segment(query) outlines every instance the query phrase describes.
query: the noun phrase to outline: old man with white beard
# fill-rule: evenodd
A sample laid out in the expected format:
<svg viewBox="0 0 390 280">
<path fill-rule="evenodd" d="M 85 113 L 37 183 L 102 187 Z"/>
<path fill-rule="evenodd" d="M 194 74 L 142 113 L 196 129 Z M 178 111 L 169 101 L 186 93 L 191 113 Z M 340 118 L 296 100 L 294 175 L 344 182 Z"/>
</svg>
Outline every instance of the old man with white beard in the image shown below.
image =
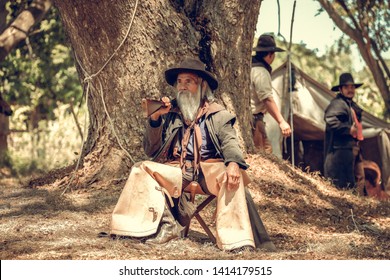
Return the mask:
<svg viewBox="0 0 390 280">
<path fill-rule="evenodd" d="M 176 89 L 176 106 L 172 106 L 171 100 L 166 97 L 161 98 L 165 104 L 148 118 L 143 144 L 145 152 L 152 160 L 137 163 L 133 166 L 127 182 L 112 215 L 111 234 L 143 238 L 147 244 L 162 244 L 179 237 L 181 228 L 188 224 L 193 208 L 183 191 L 189 184 L 197 182 L 205 193 L 217 196 L 216 229 L 217 244 L 220 249 L 237 251 L 243 249 L 264 248 L 271 251 L 276 250 L 261 221 L 249 192 L 244 186 L 250 182 L 244 170 L 248 168 L 241 151 L 234 127 L 235 117 L 222 106 L 214 101 L 213 92 L 218 86 L 218 82 L 214 75 L 205 69 L 205 65 L 199 59 L 185 58 L 177 67 L 166 70 L 165 77 L 167 83 Z"/>
</svg>

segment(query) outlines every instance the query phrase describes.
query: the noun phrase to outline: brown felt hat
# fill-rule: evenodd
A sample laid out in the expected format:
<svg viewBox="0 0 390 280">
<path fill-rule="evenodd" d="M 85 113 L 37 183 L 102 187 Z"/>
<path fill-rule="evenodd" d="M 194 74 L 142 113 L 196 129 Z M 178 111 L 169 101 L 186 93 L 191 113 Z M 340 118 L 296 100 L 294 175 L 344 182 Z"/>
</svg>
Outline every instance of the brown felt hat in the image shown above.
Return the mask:
<svg viewBox="0 0 390 280">
<path fill-rule="evenodd" d="M 202 78 L 207 81 L 211 89 L 214 90 L 218 88 L 218 82 L 216 78 L 215 78 L 213 74 L 205 70 L 205 66 L 200 60 L 192 58 L 186 57 L 176 68 L 171 68 L 165 71 L 165 78 L 168 84 L 172 86 L 176 83 L 177 77 L 180 73 L 187 72 L 194 73 Z"/>
<path fill-rule="evenodd" d="M 331 88 L 331 90 L 337 92 L 341 86 L 348 85 L 354 85 L 356 89 L 363 85 L 363 83 L 355 83 L 353 78 L 351 74 L 349 73 L 344 73 L 340 75 L 339 80 L 339 85 L 336 85 Z"/>
<path fill-rule="evenodd" d="M 273 36 L 268 34 L 265 34 L 261 35 L 255 48 L 253 48 L 253 51 L 260 52 L 284 52 L 285 50 L 278 47 L 276 47 L 276 45 L 275 40 Z"/>
</svg>

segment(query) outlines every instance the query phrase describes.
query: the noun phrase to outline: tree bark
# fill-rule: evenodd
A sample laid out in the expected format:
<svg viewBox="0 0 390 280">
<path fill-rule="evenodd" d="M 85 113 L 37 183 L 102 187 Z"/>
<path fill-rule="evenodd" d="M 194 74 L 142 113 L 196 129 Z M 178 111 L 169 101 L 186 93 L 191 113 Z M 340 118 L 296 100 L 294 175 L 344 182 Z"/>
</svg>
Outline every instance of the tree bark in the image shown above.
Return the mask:
<svg viewBox="0 0 390 280">
<path fill-rule="evenodd" d="M 172 88 L 167 85 L 164 78 L 164 70 L 179 63 L 185 56 L 199 57 L 218 78 L 220 86 L 216 93 L 217 98 L 225 104 L 228 109 L 237 115 L 237 128 L 244 149 L 253 149 L 249 120 L 250 114 L 250 101 L 249 97 L 251 52 L 255 26 L 261 1 L 240 0 L 192 1 L 173 1 L 161 0 L 139 1 L 110 0 L 96 1 L 71 0 L 54 2 L 59 12 L 76 58 L 78 71 L 88 102 L 90 125 L 82 156 L 82 166 L 77 173 L 79 185 L 84 186 L 99 182 L 107 184 L 116 179 L 126 177 L 132 164 L 137 161 L 146 159 L 141 146 L 145 120 L 142 116 L 141 105 L 141 98 L 157 98 L 172 94 Z"/>
<path fill-rule="evenodd" d="M 2 167 L 6 165 L 9 165 L 8 150 L 8 142 L 7 140 L 9 132 L 9 117 L 13 112 L 8 103 L 3 99 L 2 94 L 0 91 L 0 167 Z"/>
<path fill-rule="evenodd" d="M 0 113 L 0 127 L 2 128 L 0 131 L 0 168 L 9 163 L 8 160 L 7 156 L 8 148 L 8 144 L 7 140 L 9 132 L 9 117 L 4 115 Z"/>
<path fill-rule="evenodd" d="M 53 3 L 49 0 L 34 0 L 29 7 L 29 8 L 20 13 L 16 19 L 12 23 L 0 36 L 0 61 L 3 61 L 10 51 L 21 41 L 27 38 L 29 32 L 32 26 L 34 26 L 37 22 L 41 21 L 51 7 Z"/>
<path fill-rule="evenodd" d="M 385 116 L 390 118 L 390 89 L 388 83 L 389 77 L 385 78 L 389 71 L 386 64 L 382 62 L 383 71 L 381 67 L 380 61 L 384 61 L 380 53 L 372 43 L 373 40 L 371 39 L 363 27 L 369 23 L 365 22 L 357 22 L 352 13 L 348 11 L 348 7 L 344 4 L 344 9 L 353 25 L 354 26 L 349 25 L 340 15 L 330 1 L 326 0 L 318 0 L 321 5 L 339 28 L 353 40 L 356 42 L 361 55 L 372 74 L 375 82 L 380 92 L 385 104 L 386 110 Z M 374 56 L 374 53 L 378 58 L 377 60 Z"/>
<path fill-rule="evenodd" d="M 6 20 L 8 13 L 6 9 L 6 6 L 7 0 L 0 0 L 0 33 L 1 33 L 5 30 L 6 26 Z"/>
</svg>

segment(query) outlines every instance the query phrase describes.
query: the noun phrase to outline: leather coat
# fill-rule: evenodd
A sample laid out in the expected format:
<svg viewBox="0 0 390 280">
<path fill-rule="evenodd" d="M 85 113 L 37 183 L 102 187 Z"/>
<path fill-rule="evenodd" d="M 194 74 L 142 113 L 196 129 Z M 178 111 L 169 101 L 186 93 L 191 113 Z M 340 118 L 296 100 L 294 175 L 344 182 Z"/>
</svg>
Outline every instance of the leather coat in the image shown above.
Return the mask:
<svg viewBox="0 0 390 280">
<path fill-rule="evenodd" d="M 353 123 L 351 108 L 355 110 L 358 119 L 361 123 L 362 110 L 356 103 L 340 94 L 338 94 L 331 102 L 326 109 L 324 119 L 326 124 L 325 139 L 325 156 L 330 152 L 335 149 L 343 149 L 347 148 L 352 149 L 353 146 L 356 146 L 357 140 L 350 135 L 350 130 Z"/>
<path fill-rule="evenodd" d="M 361 121 L 362 111 L 356 103 L 340 94 L 339 93 L 331 102 L 326 109 L 324 117 L 326 124 L 324 147 L 325 158 L 324 163 L 324 175 L 332 179 L 334 184 L 340 188 L 355 188 L 357 181 L 359 185 L 363 182 L 364 172 L 362 172 L 360 167 L 361 157 L 360 149 L 358 145 L 358 140 L 353 137 L 350 133 L 351 126 L 353 125 L 353 119 L 351 107 L 353 108 L 360 123 Z"/>
<path fill-rule="evenodd" d="M 235 116 L 230 113 L 220 105 L 214 102 L 209 105 L 209 110 L 206 114 L 205 119 L 205 123 L 211 139 L 217 151 L 218 157 L 223 159 L 226 166 L 230 162 L 235 162 L 244 170 L 248 168 L 248 166 L 245 162 L 236 134 L 236 132 L 233 126 L 235 122 Z M 181 115 L 178 110 L 173 110 L 161 118 L 161 124 L 157 127 L 152 127 L 148 119 L 146 126 L 146 131 L 144 135 L 143 145 L 145 153 L 154 161 L 163 163 L 172 160 L 176 160 L 173 156 L 173 145 L 177 140 L 178 134 L 181 130 L 183 126 L 183 121 Z"/>
</svg>

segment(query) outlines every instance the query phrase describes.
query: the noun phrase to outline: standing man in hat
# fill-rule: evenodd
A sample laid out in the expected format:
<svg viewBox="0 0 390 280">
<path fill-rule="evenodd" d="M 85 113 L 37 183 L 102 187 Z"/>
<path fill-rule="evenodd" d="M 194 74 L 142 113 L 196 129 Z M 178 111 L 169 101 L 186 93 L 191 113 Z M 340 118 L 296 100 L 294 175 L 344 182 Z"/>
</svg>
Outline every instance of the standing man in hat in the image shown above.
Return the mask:
<svg viewBox="0 0 390 280">
<path fill-rule="evenodd" d="M 169 69 L 165 72 L 165 81 L 176 89 L 175 102 L 171 102 L 169 98 L 163 97 L 164 106 L 151 114 L 146 123 L 146 131 L 143 142 L 145 152 L 153 161 L 143 161 L 134 165 L 113 213 L 111 225 L 111 234 L 146 238 L 146 244 L 163 244 L 180 236 L 180 227 L 188 224 L 190 214 L 185 211 L 185 196 L 181 195 L 183 190 L 188 186 L 199 185 L 203 192 L 217 196 L 216 228 L 218 248 L 225 250 L 238 250 L 242 248 L 261 247 L 272 251 L 276 248 L 270 240 L 258 214 L 252 199 L 245 187 L 249 180 L 244 170 L 248 167 L 241 152 L 234 127 L 235 117 L 214 101 L 213 92 L 218 86 L 218 82 L 212 73 L 205 70 L 205 65 L 197 59 L 186 58 L 177 67 Z"/>
<path fill-rule="evenodd" d="M 355 93 L 355 89 L 360 87 L 363 83 L 355 83 L 351 73 L 342 73 L 339 78 L 339 84 L 331 88 L 332 91 L 339 92 L 335 98 L 330 103 L 326 109 L 324 118 L 326 123 L 325 139 L 324 144 L 325 159 L 324 164 L 324 175 L 332 179 L 334 184 L 339 188 L 345 189 L 356 188 L 361 195 L 364 186 L 365 179 L 361 151 L 360 153 L 359 141 L 363 141 L 362 124 L 362 110 L 353 100 Z"/>
<path fill-rule="evenodd" d="M 264 34 L 259 37 L 257 46 L 252 50 L 256 51 L 256 55 L 252 58 L 251 81 L 251 108 L 253 116 L 253 121 L 252 132 L 254 144 L 258 151 L 263 151 L 267 153 L 272 153 L 272 147 L 267 137 L 265 127 L 264 116 L 268 111 L 275 120 L 276 120 L 284 137 L 288 137 L 291 133 L 291 129 L 289 124 L 285 120 L 281 114 L 273 98 L 272 91 L 272 82 L 271 77 L 272 69 L 271 65 L 275 58 L 275 53 L 284 51 L 283 49 L 276 47 L 275 41 L 272 35 Z"/>
</svg>

